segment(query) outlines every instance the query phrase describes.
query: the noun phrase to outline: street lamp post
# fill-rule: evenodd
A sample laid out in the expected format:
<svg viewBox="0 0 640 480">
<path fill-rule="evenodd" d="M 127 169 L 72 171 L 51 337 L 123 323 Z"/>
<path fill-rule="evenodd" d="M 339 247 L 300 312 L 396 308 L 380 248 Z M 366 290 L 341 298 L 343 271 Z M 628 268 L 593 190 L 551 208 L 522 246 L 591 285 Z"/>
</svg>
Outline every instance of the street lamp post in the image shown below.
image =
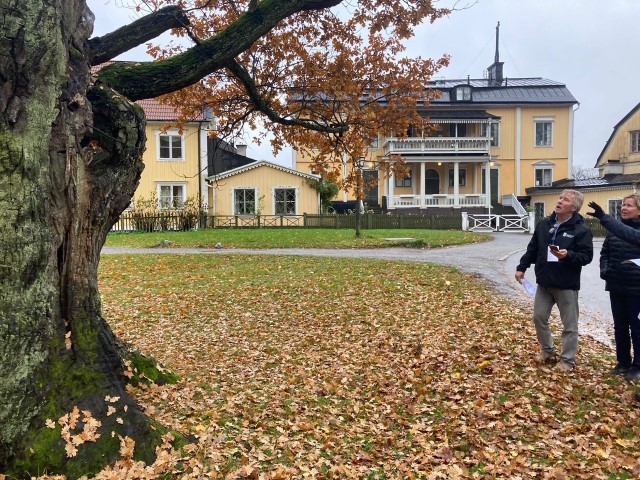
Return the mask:
<svg viewBox="0 0 640 480">
<path fill-rule="evenodd" d="M 361 237 L 361 233 L 362 207 L 362 182 L 363 170 L 365 162 L 365 157 L 361 157 L 356 160 L 356 203 L 356 218 L 355 216 L 356 224 L 356 237 L 359 238 Z"/>
</svg>

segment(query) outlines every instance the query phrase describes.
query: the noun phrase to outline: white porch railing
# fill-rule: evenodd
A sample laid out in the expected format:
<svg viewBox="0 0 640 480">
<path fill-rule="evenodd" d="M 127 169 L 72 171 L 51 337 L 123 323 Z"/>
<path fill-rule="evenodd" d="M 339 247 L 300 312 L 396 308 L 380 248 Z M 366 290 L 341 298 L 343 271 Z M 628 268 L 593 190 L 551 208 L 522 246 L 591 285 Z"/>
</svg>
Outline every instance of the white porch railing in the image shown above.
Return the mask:
<svg viewBox="0 0 640 480">
<path fill-rule="evenodd" d="M 482 194 L 462 194 L 457 197 L 457 204 L 455 195 L 441 194 L 433 194 L 431 195 L 395 195 L 391 197 L 391 201 L 388 205 L 389 208 L 431 207 L 450 207 L 455 205 L 459 206 L 476 207 L 487 207 L 486 195 Z"/>
<path fill-rule="evenodd" d="M 430 137 L 426 138 L 388 139 L 384 145 L 384 150 L 385 154 L 417 154 L 421 153 L 436 154 L 475 153 L 484 153 L 488 154 L 490 150 L 490 140 L 485 137 Z"/>
<path fill-rule="evenodd" d="M 469 214 L 463 211 L 462 216 L 462 230 L 478 232 L 526 232 L 533 233 L 535 226 L 535 212 L 530 212 L 525 215 L 505 215 L 483 214 Z"/>
<path fill-rule="evenodd" d="M 519 201 L 515 195 L 511 194 L 506 194 L 508 195 L 503 195 L 502 200 L 502 206 L 510 206 L 515 209 L 517 215 L 528 215 L 528 213 Z"/>
</svg>

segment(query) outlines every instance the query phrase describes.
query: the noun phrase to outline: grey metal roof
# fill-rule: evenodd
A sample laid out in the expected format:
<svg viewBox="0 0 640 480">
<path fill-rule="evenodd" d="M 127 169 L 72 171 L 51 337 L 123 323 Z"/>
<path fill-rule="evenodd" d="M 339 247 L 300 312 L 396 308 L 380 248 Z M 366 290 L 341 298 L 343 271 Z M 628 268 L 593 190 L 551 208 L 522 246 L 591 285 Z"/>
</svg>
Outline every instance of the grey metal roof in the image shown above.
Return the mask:
<svg viewBox="0 0 640 480">
<path fill-rule="evenodd" d="M 481 79 L 448 79 L 432 80 L 428 83 L 434 88 L 450 89 L 458 86 L 469 85 L 475 88 L 496 88 L 495 82 L 491 81 L 487 78 Z M 532 77 L 528 78 L 505 78 L 498 86 L 498 88 L 511 87 L 531 87 L 542 86 L 546 87 L 551 86 L 562 87 L 566 86 L 561 82 L 547 79 L 540 77 Z"/>
<path fill-rule="evenodd" d="M 489 113 L 484 110 L 441 110 L 429 109 L 420 111 L 420 115 L 424 117 L 428 117 L 433 120 L 450 119 L 467 119 L 471 120 L 476 119 L 480 120 L 489 119 L 499 119 L 500 117 Z"/>
<path fill-rule="evenodd" d="M 597 188 L 632 185 L 640 183 L 640 173 L 638 174 L 612 174 L 601 177 L 589 179 L 577 180 L 567 178 L 554 181 L 549 187 L 530 187 L 526 189 L 527 194 L 532 194 L 559 190 L 569 188 L 580 190 L 588 190 L 591 188 Z"/>
<path fill-rule="evenodd" d="M 551 103 L 574 104 L 578 102 L 565 85 L 556 81 L 540 78 L 517 78 L 513 79 L 506 79 L 499 84 L 491 82 L 487 79 L 453 80 L 441 80 L 429 82 L 432 87 L 442 92 L 442 97 L 432 100 L 431 105 L 435 106 L 444 105 L 464 105 L 485 104 L 489 105 L 504 104 L 547 104 Z M 451 95 L 455 87 L 469 85 L 472 89 L 472 101 L 458 101 L 452 100 Z"/>
</svg>

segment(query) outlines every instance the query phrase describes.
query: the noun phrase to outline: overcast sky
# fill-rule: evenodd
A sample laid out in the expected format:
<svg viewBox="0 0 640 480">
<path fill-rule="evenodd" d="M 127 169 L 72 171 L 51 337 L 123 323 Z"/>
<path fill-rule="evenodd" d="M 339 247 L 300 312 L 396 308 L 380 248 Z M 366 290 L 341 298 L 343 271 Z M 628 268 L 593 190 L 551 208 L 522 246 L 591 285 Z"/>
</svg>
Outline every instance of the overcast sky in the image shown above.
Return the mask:
<svg viewBox="0 0 640 480">
<path fill-rule="evenodd" d="M 565 83 L 580 104 L 575 113 L 574 142 L 574 164 L 587 168 L 593 167 L 615 124 L 640 102 L 640 91 L 637 86 L 640 79 L 640 65 L 635 52 L 640 24 L 640 0 L 498 0 L 460 0 L 462 5 L 475 3 L 469 8 L 455 13 L 432 24 L 427 23 L 416 29 L 416 37 L 409 42 L 407 55 L 437 58 L 446 53 L 452 57 L 449 67 L 436 74 L 434 78 L 482 78 L 486 69 L 494 60 L 496 23 L 500 22 L 500 59 L 504 64 L 504 75 L 509 78 L 541 77 Z M 96 17 L 94 35 L 102 35 L 137 18 L 132 10 L 120 7 L 125 0 L 87 0 Z M 258 147 L 252 144 L 248 135 L 248 156 L 258 159 L 273 159 L 269 145 Z M 141 60 L 146 59 L 143 47 L 118 57 L 124 60 Z M 291 166 L 291 152 L 282 152 L 277 162 Z M 455 0 L 440 0 L 439 5 L 452 5 Z"/>
</svg>

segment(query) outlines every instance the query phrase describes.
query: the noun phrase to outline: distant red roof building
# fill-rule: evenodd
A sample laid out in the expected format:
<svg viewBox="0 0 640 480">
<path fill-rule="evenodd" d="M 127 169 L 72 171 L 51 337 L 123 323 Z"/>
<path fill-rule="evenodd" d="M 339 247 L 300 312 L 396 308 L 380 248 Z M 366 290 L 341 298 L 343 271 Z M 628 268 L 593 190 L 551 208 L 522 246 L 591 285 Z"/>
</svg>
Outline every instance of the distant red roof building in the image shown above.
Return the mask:
<svg viewBox="0 0 640 480">
<path fill-rule="evenodd" d="M 158 100 L 154 98 L 136 101 L 135 103 L 139 105 L 143 108 L 147 120 L 153 121 L 174 122 L 178 120 L 179 115 L 174 107 L 162 103 Z M 107 66 L 117 62 L 110 61 L 91 67 L 91 72 L 94 73 Z M 197 117 L 189 120 L 190 121 L 204 121 L 204 115 L 202 114 Z"/>
</svg>

